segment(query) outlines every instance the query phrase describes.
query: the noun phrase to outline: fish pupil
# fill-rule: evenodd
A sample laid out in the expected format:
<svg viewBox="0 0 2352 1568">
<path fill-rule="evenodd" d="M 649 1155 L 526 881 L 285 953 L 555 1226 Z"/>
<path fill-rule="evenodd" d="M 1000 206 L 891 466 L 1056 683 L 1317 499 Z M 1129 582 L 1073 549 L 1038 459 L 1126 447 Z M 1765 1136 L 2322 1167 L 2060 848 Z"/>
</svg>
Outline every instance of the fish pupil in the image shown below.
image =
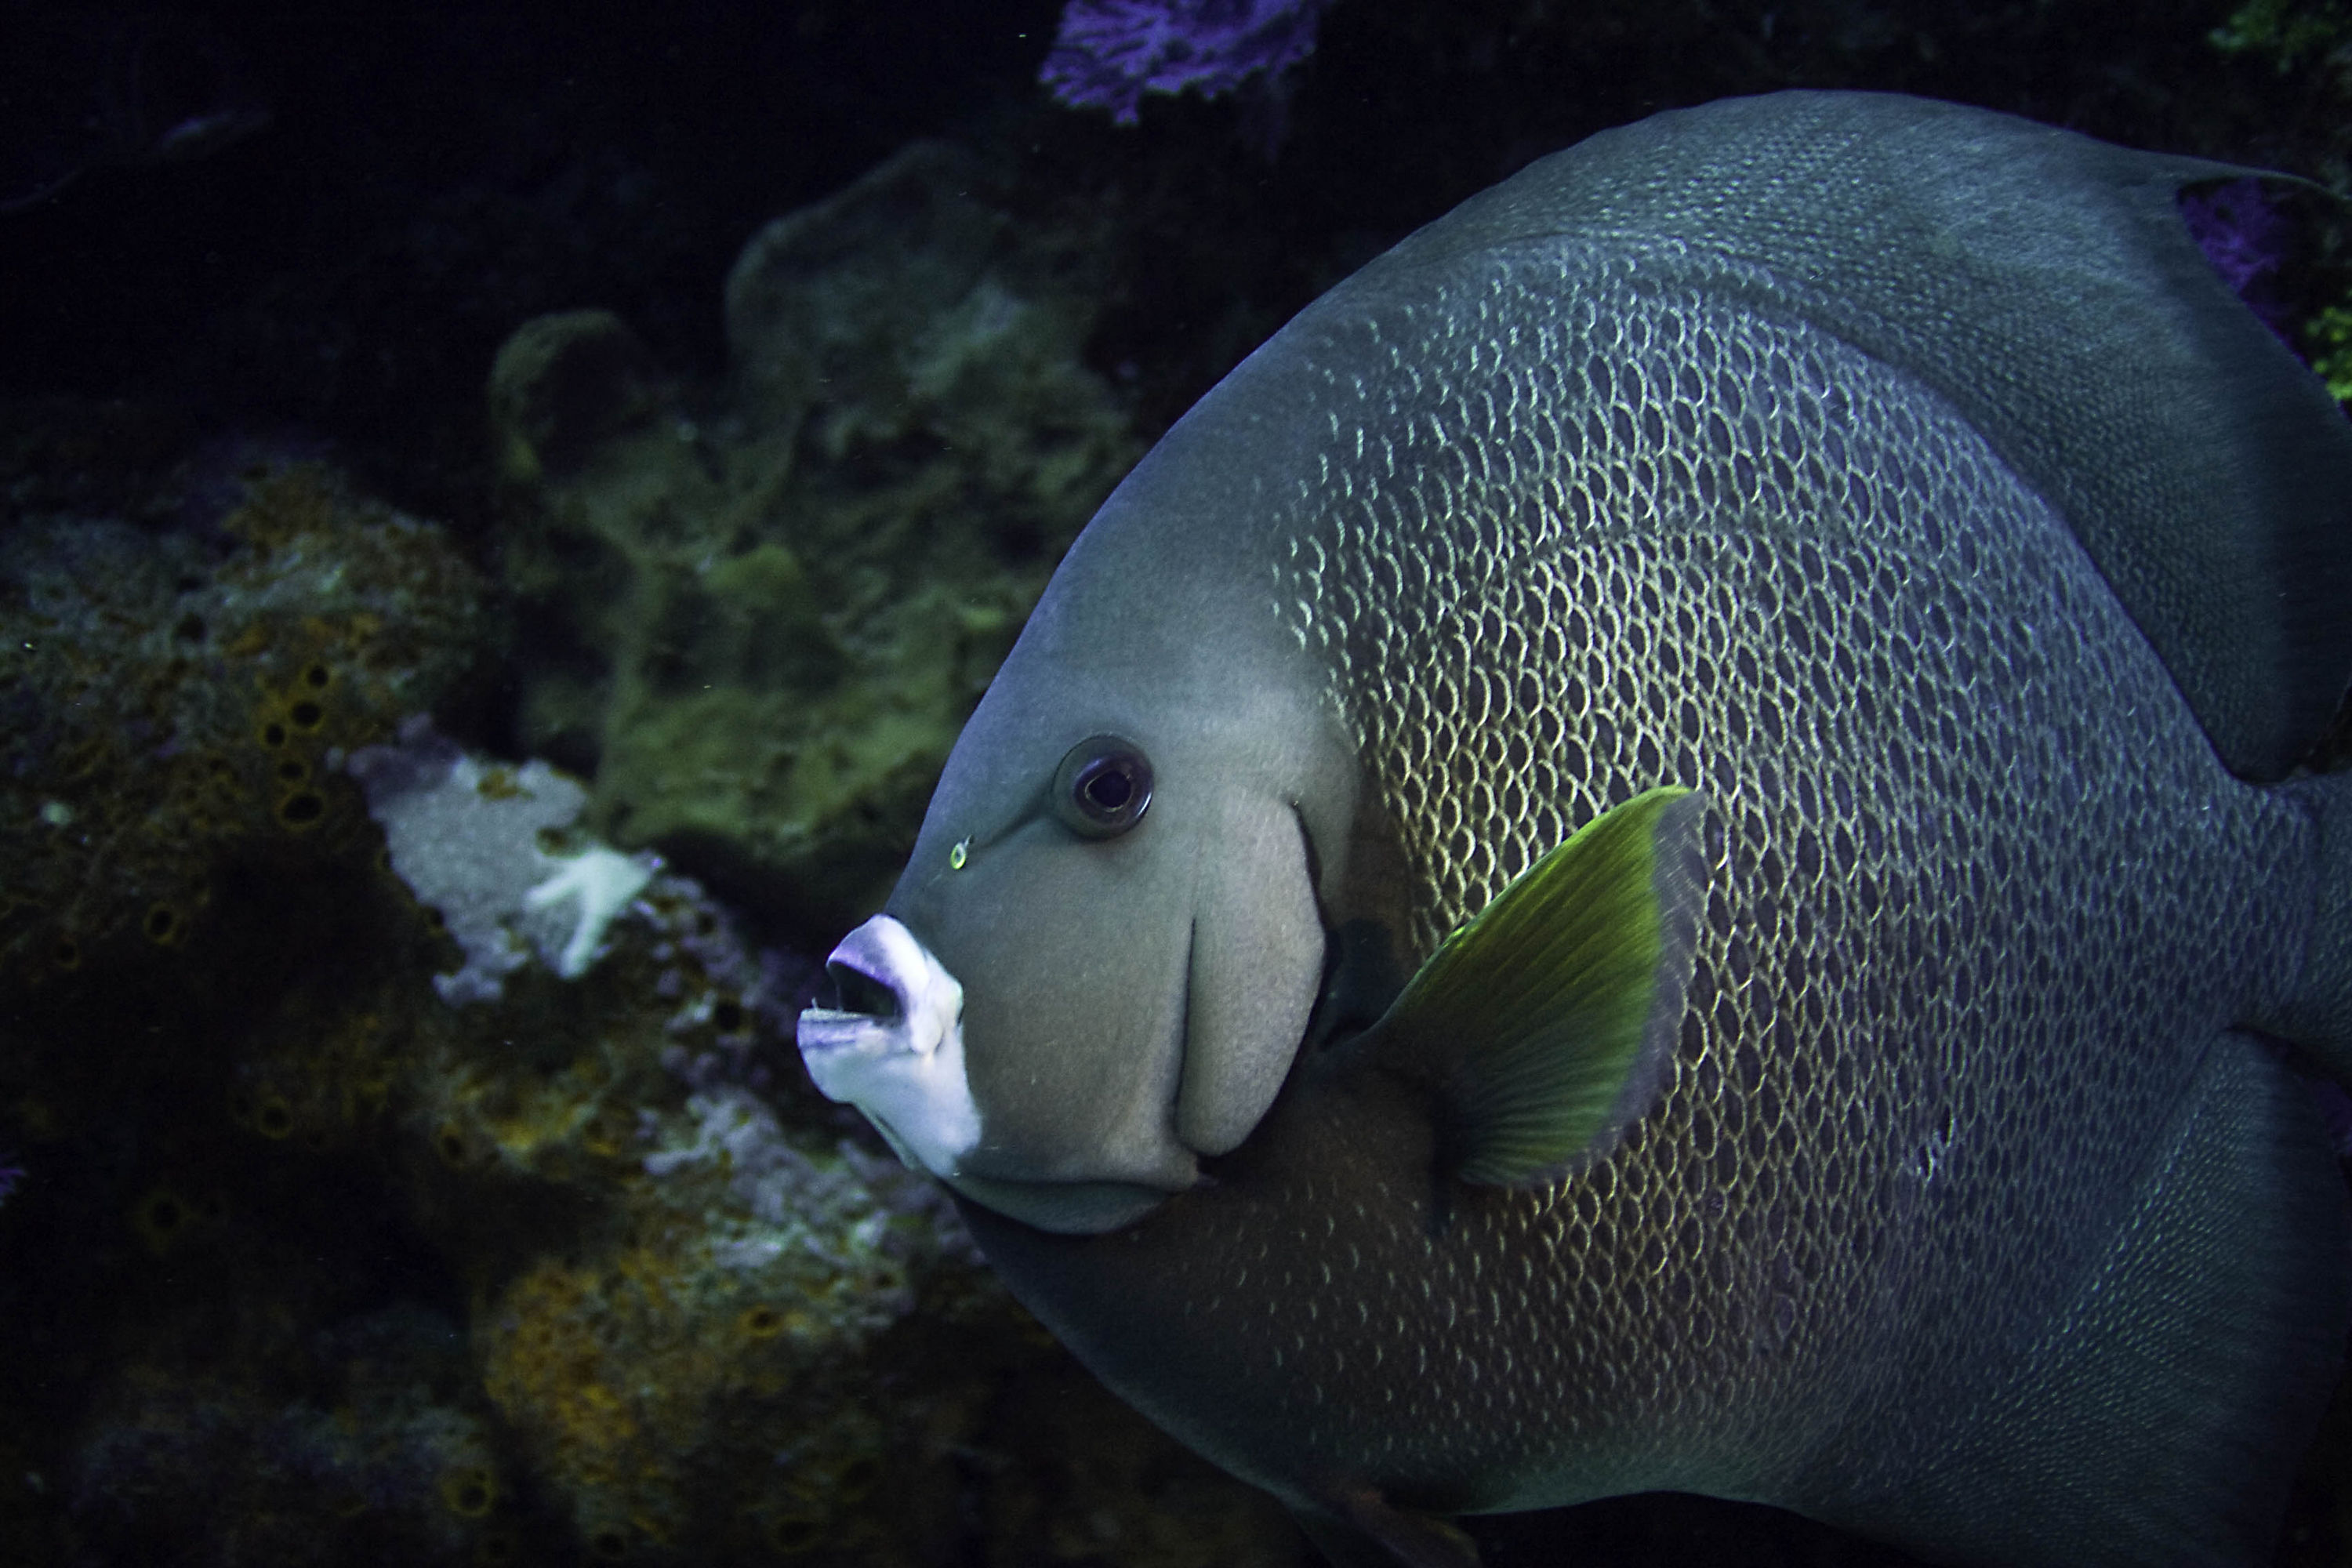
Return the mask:
<svg viewBox="0 0 2352 1568">
<path fill-rule="evenodd" d="M 1139 823 L 1150 801 L 1152 779 L 1151 766 L 1139 747 L 1115 735 L 1097 735 L 1081 742 L 1066 754 L 1057 770 L 1054 795 L 1056 813 L 1070 829 L 1084 837 L 1103 838 L 1124 833 Z"/>
</svg>

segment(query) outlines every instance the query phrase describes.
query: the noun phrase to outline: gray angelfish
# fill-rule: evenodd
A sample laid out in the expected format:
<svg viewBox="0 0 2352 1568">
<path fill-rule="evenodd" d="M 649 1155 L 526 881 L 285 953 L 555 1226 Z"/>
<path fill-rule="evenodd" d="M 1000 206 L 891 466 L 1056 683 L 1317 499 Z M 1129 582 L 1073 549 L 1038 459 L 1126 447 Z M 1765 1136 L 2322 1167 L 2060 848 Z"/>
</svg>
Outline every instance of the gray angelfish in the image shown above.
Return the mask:
<svg viewBox="0 0 2352 1568">
<path fill-rule="evenodd" d="M 841 1005 L 804 1015 L 801 1044 L 814 1078 L 950 1185 L 1003 1279 L 1106 1381 L 1185 1442 L 1286 1500 L 1335 1562 L 1442 1564 L 1475 1556 L 1449 1517 L 1670 1489 L 1772 1502 L 1955 1564 L 2252 1563 L 2268 1552 L 2290 1473 L 2334 1380 L 2352 1298 L 2344 1186 L 2282 1040 L 2338 1077 L 2352 1069 L 2352 778 L 2293 776 L 2352 676 L 2352 425 L 2203 262 L 2175 209 L 2180 189 L 2246 172 L 2125 150 L 1978 110 L 1878 95 L 1792 93 L 1662 115 L 1548 158 L 1412 237 L 1299 315 L 1169 432 L 1082 535 L 959 743 L 889 907 L 835 953 Z"/>
</svg>

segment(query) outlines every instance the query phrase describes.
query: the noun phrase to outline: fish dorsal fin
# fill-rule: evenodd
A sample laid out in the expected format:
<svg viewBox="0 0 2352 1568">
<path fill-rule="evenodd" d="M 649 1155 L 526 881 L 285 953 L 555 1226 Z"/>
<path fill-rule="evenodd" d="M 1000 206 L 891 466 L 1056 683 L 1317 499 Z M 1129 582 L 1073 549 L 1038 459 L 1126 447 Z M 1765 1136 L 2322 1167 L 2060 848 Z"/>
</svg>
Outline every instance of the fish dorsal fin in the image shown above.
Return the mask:
<svg viewBox="0 0 2352 1568">
<path fill-rule="evenodd" d="M 1475 1184 L 1544 1185 L 1611 1152 L 1626 1125 L 1649 1109 L 1664 1081 L 1677 1040 L 1695 961 L 1695 933 L 1706 897 L 1703 856 L 1705 798 L 1685 788 L 1659 787 L 1601 815 L 1530 867 L 1472 920 L 1453 932 L 1413 976 L 1367 1039 L 1374 1061 L 1430 1090 L 1439 1109 L 1441 1158 L 1453 1174 Z"/>
<path fill-rule="evenodd" d="M 1802 320 L 1909 374 L 1951 402 L 2063 516 L 2169 671 L 2226 765 L 2249 779 L 2279 778 L 2325 732 L 2352 666 L 2352 430 L 2322 385 L 2229 289 L 2189 237 L 2176 203 L 2185 185 L 2268 174 L 2190 158 L 2139 153 L 1989 110 L 1880 93 L 1793 91 L 1661 114 L 1547 157 L 1411 237 L 1360 276 L 1370 292 L 1485 251 L 1558 237 L 1629 255 L 1662 277 L 1691 280 L 1727 267 L 1750 306 Z"/>
</svg>

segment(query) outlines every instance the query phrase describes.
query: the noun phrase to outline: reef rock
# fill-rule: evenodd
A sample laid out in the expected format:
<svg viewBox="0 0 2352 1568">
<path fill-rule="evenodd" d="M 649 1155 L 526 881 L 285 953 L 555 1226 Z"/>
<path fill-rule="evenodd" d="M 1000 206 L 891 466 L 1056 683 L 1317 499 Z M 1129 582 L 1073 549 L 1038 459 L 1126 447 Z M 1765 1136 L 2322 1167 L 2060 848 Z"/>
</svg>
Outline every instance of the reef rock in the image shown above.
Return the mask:
<svg viewBox="0 0 2352 1568">
<path fill-rule="evenodd" d="M 970 153 L 928 142 L 908 148 L 833 198 L 770 224 L 742 252 L 725 289 L 731 384 L 717 394 L 665 382 L 623 322 L 599 310 L 541 318 L 516 331 L 498 358 L 488 394 L 504 482 L 505 576 L 523 606 L 521 738 L 525 747 L 593 778 L 589 826 L 625 848 L 652 847 L 810 939 L 833 935 L 880 902 L 949 747 L 1067 543 L 1141 449 L 1112 390 L 1079 359 L 1094 314 L 1082 245 L 1016 213 L 1014 200 Z"/>
</svg>

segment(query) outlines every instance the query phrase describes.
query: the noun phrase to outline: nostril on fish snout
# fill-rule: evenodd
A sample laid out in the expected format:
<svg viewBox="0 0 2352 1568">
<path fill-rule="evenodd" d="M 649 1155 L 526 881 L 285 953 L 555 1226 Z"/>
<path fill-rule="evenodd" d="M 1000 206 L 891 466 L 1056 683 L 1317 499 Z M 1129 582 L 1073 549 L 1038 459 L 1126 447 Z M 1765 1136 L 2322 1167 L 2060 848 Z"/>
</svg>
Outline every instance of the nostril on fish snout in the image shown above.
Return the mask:
<svg viewBox="0 0 2352 1568">
<path fill-rule="evenodd" d="M 886 1020 L 894 1020 L 901 1016 L 902 1008 L 898 993 L 887 984 L 845 963 L 835 959 L 825 964 L 835 1010 L 875 1016 Z"/>
</svg>

